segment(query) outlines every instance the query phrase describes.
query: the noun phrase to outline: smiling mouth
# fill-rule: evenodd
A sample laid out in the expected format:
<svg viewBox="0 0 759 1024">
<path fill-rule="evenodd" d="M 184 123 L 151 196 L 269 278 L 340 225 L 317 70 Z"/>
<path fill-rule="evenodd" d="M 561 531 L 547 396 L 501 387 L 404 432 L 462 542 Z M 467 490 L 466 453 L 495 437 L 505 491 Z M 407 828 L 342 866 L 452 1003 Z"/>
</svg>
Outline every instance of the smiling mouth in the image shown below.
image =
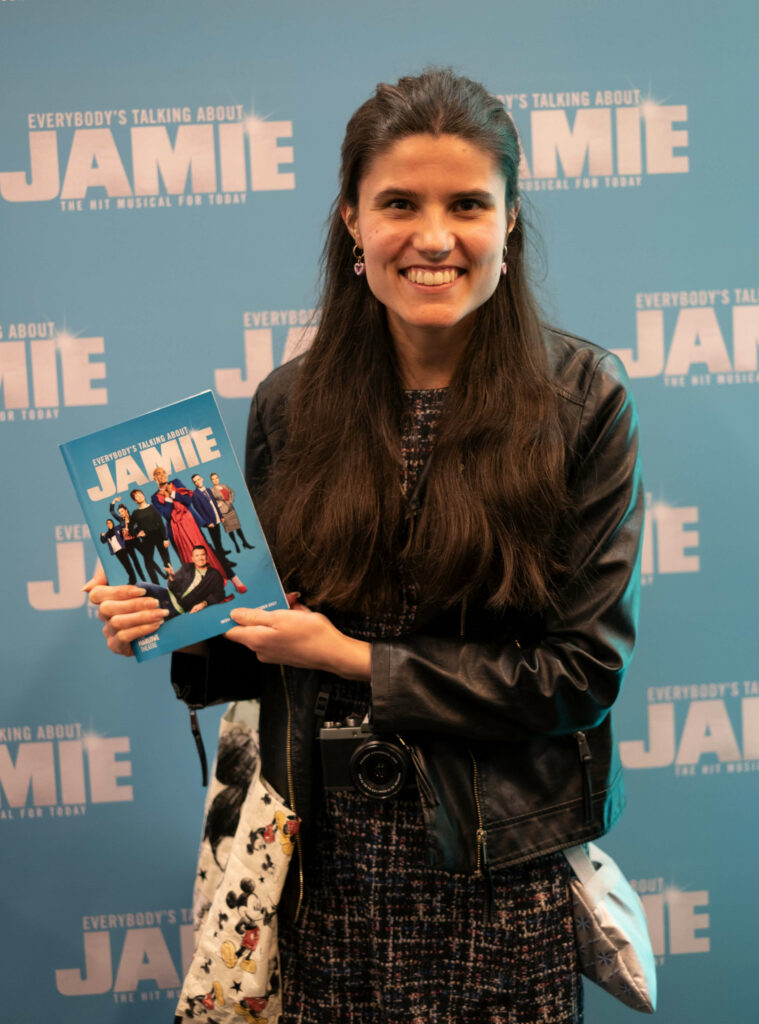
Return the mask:
<svg viewBox="0 0 759 1024">
<path fill-rule="evenodd" d="M 410 282 L 419 285 L 434 286 L 453 283 L 460 275 L 463 272 L 457 268 L 448 268 L 440 270 L 433 270 L 422 268 L 410 267 L 405 269 L 401 272 Z"/>
</svg>

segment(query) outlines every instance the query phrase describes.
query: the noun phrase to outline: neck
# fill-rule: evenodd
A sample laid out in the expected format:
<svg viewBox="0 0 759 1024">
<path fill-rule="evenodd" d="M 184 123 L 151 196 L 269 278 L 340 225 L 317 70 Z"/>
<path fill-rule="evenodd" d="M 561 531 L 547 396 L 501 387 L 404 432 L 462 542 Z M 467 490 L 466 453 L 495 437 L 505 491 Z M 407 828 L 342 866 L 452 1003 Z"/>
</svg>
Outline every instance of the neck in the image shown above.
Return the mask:
<svg viewBox="0 0 759 1024">
<path fill-rule="evenodd" d="M 462 323 L 446 328 L 423 328 L 393 322 L 392 314 L 388 313 L 388 321 L 397 356 L 403 384 L 407 389 L 429 389 L 448 387 L 471 336 L 471 324 Z"/>
</svg>

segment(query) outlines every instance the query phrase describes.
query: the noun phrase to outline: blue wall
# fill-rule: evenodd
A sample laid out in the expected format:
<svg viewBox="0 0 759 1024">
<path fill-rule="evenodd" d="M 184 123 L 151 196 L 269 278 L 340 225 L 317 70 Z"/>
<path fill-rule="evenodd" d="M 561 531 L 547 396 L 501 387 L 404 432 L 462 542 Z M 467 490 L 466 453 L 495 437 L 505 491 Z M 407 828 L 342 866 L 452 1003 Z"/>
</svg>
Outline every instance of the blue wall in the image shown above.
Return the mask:
<svg viewBox="0 0 759 1024">
<path fill-rule="evenodd" d="M 627 816 L 605 843 L 644 895 L 660 964 L 660 1019 L 668 1024 L 755 1021 L 756 803 L 759 760 L 757 353 L 759 318 L 756 92 L 757 7 L 748 0 L 703 3 L 603 0 L 484 2 L 291 3 L 0 0 L 0 434 L 2 438 L 3 704 L 0 720 L 0 857 L 5 890 L 2 934 L 3 1022 L 157 1022 L 169 1019 L 179 984 L 203 794 L 185 711 L 170 691 L 166 658 L 140 666 L 108 655 L 80 588 L 97 558 L 56 444 L 212 386 L 240 453 L 249 394 L 262 376 L 298 343 L 315 302 L 316 267 L 345 121 L 376 83 L 433 63 L 451 64 L 504 97 L 524 139 L 526 205 L 549 254 L 540 292 L 549 319 L 619 352 L 630 370 L 641 413 L 648 508 L 641 641 L 616 717 L 629 793 Z M 595 991 L 587 993 L 590 1024 L 630 1021 L 632 1013 Z M 217 712 L 202 715 L 207 740 L 216 732 Z"/>
</svg>

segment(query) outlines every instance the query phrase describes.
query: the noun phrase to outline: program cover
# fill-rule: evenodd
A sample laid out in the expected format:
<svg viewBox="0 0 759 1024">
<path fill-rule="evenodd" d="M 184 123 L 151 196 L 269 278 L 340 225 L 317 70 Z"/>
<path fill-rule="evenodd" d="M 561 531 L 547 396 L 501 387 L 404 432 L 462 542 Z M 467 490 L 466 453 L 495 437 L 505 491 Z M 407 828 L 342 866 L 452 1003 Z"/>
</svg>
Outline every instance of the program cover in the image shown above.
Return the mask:
<svg viewBox="0 0 759 1024">
<path fill-rule="evenodd" d="M 158 631 L 131 644 L 138 660 L 143 661 L 223 632 L 235 625 L 228 615 L 234 604 L 271 609 L 287 609 L 286 598 L 212 391 L 205 392 L 61 445 L 60 447 L 110 584 L 134 583 L 145 588 L 170 613 Z"/>
</svg>

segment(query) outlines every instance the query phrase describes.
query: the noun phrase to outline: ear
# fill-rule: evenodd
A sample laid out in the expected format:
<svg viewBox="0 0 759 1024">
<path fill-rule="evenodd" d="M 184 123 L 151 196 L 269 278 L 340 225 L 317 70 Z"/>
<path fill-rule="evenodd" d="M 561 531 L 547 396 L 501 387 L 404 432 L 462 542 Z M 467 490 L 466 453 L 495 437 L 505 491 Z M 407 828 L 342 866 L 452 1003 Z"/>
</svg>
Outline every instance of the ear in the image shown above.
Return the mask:
<svg viewBox="0 0 759 1024">
<path fill-rule="evenodd" d="M 507 226 L 507 240 L 516 223 L 520 208 L 520 202 L 518 199 L 514 206 L 508 211 Z"/>
<path fill-rule="evenodd" d="M 360 233 L 358 227 L 358 221 L 357 208 L 347 206 L 341 206 L 340 211 L 342 219 L 348 231 L 357 245 L 361 248 Z"/>
</svg>

